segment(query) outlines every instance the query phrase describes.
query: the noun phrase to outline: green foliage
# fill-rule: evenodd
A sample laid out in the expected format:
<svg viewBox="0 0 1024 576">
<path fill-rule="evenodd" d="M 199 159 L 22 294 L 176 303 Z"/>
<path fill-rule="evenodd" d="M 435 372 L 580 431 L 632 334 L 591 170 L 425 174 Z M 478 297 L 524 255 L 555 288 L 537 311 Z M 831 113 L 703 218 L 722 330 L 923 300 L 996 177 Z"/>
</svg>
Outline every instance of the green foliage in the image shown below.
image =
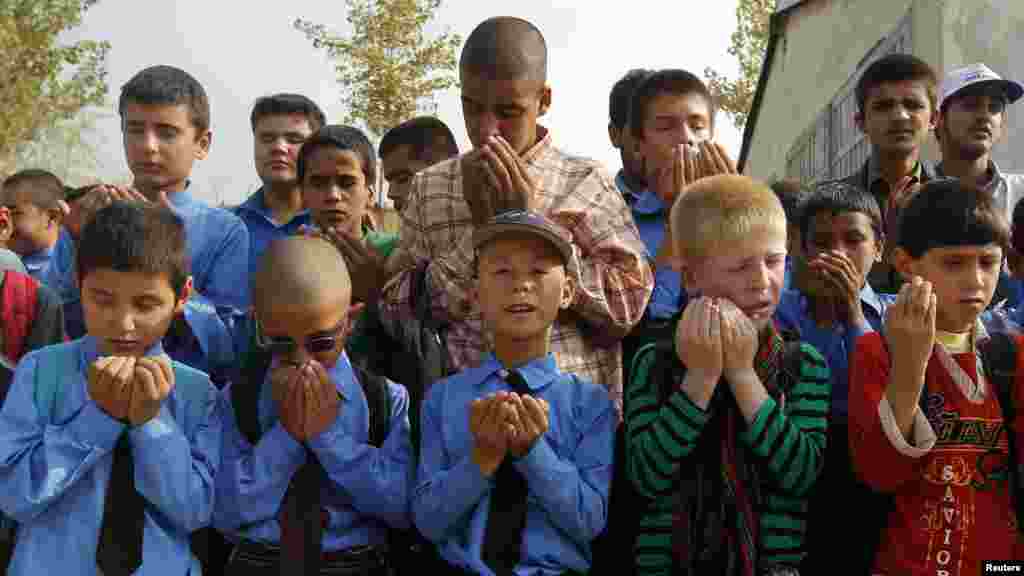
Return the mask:
<svg viewBox="0 0 1024 576">
<path fill-rule="evenodd" d="M 728 53 L 738 59 L 740 74 L 736 79 L 732 79 L 709 68 L 705 68 L 705 75 L 710 90 L 715 97 L 719 108 L 731 118 L 737 128 L 742 128 L 750 110 L 761 70 L 770 33 L 770 19 L 775 7 L 775 0 L 739 0 L 736 11 L 737 27 L 730 37 L 730 46 Z"/>
<path fill-rule="evenodd" d="M 395 125 L 421 112 L 435 112 L 434 94 L 456 85 L 457 50 L 461 43 L 460 37 L 447 31 L 434 38 L 427 38 L 424 29 L 439 9 L 442 0 L 345 0 L 348 8 L 347 20 L 352 32 L 346 36 L 329 31 L 326 26 L 299 19 L 293 25 L 306 34 L 316 49 L 324 49 L 335 62 L 339 83 L 344 88 L 343 103 L 347 112 L 343 122 L 363 125 L 372 133 L 379 136 Z"/>
<path fill-rule="evenodd" d="M 84 12 L 98 0 L 0 0 L 0 79 L 0 104 L 4 112 L 0 116 L 0 176 L 9 173 L 13 168 L 18 147 L 38 137 L 41 131 L 72 119 L 83 107 L 103 104 L 107 93 L 106 74 L 106 58 L 110 48 L 109 43 L 86 40 L 65 44 L 58 44 L 58 35 L 80 25 Z"/>
</svg>

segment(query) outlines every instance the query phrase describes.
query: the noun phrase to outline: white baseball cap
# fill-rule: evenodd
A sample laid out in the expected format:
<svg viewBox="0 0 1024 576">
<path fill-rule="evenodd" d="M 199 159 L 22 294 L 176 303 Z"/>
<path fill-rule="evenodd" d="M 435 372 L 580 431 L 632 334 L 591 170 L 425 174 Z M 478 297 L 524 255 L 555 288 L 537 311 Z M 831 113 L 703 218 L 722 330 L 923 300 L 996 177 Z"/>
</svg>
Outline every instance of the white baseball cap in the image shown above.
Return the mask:
<svg viewBox="0 0 1024 576">
<path fill-rule="evenodd" d="M 990 83 L 999 85 L 1003 90 L 1009 103 L 1014 103 L 1024 95 L 1024 85 L 1010 80 L 1005 80 L 985 65 L 980 62 L 951 71 L 945 76 L 940 87 L 939 109 L 941 110 L 945 101 L 967 87 L 982 83 Z"/>
</svg>

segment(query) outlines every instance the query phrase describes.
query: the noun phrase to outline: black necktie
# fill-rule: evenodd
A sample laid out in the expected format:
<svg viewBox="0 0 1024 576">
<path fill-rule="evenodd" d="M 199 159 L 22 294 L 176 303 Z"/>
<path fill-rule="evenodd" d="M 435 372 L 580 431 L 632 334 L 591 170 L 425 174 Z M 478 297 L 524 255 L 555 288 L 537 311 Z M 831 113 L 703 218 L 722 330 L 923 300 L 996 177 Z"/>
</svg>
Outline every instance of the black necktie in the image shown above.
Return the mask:
<svg viewBox="0 0 1024 576">
<path fill-rule="evenodd" d="M 145 517 L 143 497 L 135 490 L 133 475 L 133 462 L 128 434 L 124 433 L 119 439 L 113 451 L 113 464 L 105 500 L 99 541 L 96 556 L 97 565 L 105 576 L 127 576 L 135 572 L 142 564 L 142 548 Z"/>
<path fill-rule="evenodd" d="M 285 496 L 279 519 L 281 531 L 281 551 L 280 574 L 290 576 L 304 576 L 308 574 L 318 574 L 322 551 L 323 518 L 321 510 L 321 490 L 326 474 L 316 456 L 307 449 L 305 464 L 295 473 Z"/>
<path fill-rule="evenodd" d="M 499 576 L 511 575 L 514 568 L 520 559 L 522 537 L 526 522 L 527 502 L 527 487 L 525 479 L 512 465 L 511 456 L 507 456 L 495 473 L 495 486 L 491 495 L 482 556 L 483 561 Z M 529 394 L 525 379 L 516 371 L 510 371 L 506 380 L 513 391 L 521 395 Z"/>
</svg>

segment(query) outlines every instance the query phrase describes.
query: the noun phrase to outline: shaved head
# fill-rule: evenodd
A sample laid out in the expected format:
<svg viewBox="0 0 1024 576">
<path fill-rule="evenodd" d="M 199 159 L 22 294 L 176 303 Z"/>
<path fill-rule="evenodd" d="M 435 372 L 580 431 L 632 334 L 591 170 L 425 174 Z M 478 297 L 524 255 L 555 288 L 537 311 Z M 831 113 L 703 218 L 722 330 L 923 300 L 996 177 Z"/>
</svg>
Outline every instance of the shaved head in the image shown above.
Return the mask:
<svg viewBox="0 0 1024 576">
<path fill-rule="evenodd" d="M 470 74 L 493 80 L 533 80 L 546 83 L 547 53 L 546 41 L 540 31 L 528 21 L 512 17 L 496 17 L 484 21 L 475 28 L 468 38 L 461 54 L 460 63 L 460 75 Z"/>
<path fill-rule="evenodd" d="M 351 299 L 351 280 L 344 260 L 337 248 L 321 238 L 296 236 L 273 241 L 263 256 L 253 281 L 253 301 L 259 315 L 269 314 L 273 307 L 293 308 L 299 306 L 315 307 L 324 304 L 338 304 L 347 309 Z"/>
</svg>

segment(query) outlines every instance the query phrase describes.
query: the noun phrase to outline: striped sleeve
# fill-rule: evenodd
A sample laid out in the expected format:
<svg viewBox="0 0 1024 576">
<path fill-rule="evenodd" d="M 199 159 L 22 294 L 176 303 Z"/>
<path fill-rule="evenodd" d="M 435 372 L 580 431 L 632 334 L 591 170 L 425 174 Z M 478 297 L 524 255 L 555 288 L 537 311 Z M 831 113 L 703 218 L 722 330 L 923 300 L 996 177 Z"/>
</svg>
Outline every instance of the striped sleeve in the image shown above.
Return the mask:
<svg viewBox="0 0 1024 576">
<path fill-rule="evenodd" d="M 803 496 L 809 493 L 823 468 L 831 394 L 829 369 L 822 356 L 810 345 L 803 343 L 800 348 L 801 359 L 799 380 L 785 400 L 784 410 L 774 399 L 768 398 L 756 414 L 753 422 L 743 433 L 743 441 L 758 455 L 766 459 L 769 471 L 778 487 L 783 491 L 795 496 Z"/>
<path fill-rule="evenodd" d="M 627 442 L 626 453 L 628 474 L 638 492 L 649 498 L 656 498 L 671 494 L 674 488 L 672 482 L 681 460 L 692 452 L 710 416 L 691 402 L 687 396 L 679 389 L 672 392 L 665 402 L 658 402 L 658 374 L 653 374 L 657 355 L 655 349 L 651 348 L 638 357 L 634 372 L 635 376 L 629 384 L 626 403 L 626 424 Z"/>
</svg>

